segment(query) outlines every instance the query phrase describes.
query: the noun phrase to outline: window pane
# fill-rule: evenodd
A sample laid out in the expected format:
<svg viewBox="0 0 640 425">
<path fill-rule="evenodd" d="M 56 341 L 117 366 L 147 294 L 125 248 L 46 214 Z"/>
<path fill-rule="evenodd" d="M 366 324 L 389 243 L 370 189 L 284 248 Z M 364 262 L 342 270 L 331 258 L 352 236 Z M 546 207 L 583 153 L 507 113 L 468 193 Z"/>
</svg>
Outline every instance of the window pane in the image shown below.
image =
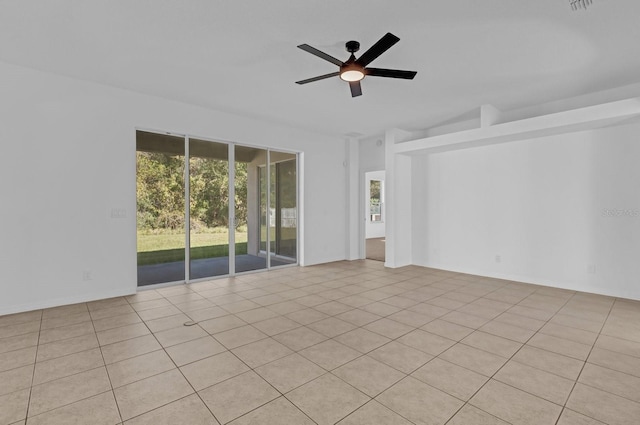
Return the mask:
<svg viewBox="0 0 640 425">
<path fill-rule="evenodd" d="M 270 221 L 271 253 L 271 267 L 276 266 L 297 263 L 297 234 L 298 220 L 297 197 L 297 156 L 293 154 L 271 151 L 270 157 L 271 187 L 271 216 Z"/>
<path fill-rule="evenodd" d="M 265 173 L 266 156 L 267 150 L 241 146 L 235 146 L 235 184 L 236 248 L 235 271 L 240 272 L 263 269 L 267 267 L 266 254 L 266 239 L 261 235 L 266 235 L 266 177 Z"/>
<path fill-rule="evenodd" d="M 378 180 L 370 180 L 370 221 L 373 222 L 378 222 L 382 221 L 382 182 Z"/>
<path fill-rule="evenodd" d="M 167 282 L 184 281 L 185 240 L 184 169 L 184 139 L 180 137 L 138 131 L 136 139 L 137 149 L 136 155 L 137 159 L 137 256 L 138 286 Z"/>
<path fill-rule="evenodd" d="M 229 173 L 228 144 L 195 139 L 189 139 L 189 146 L 190 249 L 190 279 L 196 279 L 229 274 Z"/>
</svg>

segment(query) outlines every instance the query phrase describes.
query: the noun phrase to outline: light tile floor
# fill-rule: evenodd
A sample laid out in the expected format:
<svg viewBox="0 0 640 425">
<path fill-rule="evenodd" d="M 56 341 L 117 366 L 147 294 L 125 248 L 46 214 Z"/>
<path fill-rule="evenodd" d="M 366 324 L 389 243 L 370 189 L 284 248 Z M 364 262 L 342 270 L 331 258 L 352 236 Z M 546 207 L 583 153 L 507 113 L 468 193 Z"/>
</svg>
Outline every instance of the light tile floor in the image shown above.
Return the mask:
<svg viewBox="0 0 640 425">
<path fill-rule="evenodd" d="M 374 261 L 356 261 L 280 270 L 146 291 L 134 295 L 0 317 L 0 424 L 246 424 L 437 425 L 514 424 L 557 425 L 640 424 L 640 302 L 411 266 L 393 271 Z M 184 326 L 190 319 L 198 324 Z"/>
</svg>

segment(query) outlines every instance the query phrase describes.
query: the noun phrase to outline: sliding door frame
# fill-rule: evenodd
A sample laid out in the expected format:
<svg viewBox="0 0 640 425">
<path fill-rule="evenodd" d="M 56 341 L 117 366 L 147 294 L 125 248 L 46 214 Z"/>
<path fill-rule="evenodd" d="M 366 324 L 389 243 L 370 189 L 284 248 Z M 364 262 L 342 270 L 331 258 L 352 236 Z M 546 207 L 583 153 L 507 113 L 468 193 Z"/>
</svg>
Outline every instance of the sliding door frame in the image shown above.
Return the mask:
<svg viewBox="0 0 640 425">
<path fill-rule="evenodd" d="M 191 174 L 190 165 L 190 137 L 186 135 L 184 136 L 185 150 L 184 187 L 185 199 L 185 271 L 184 275 L 186 283 L 190 281 L 191 265 L 191 244 L 190 246 L 191 239 L 190 216 L 191 212 L 190 203 L 190 172 Z"/>
<path fill-rule="evenodd" d="M 184 280 L 165 282 L 142 286 L 137 286 L 138 290 L 150 289 L 179 284 L 187 284 L 254 273 L 262 271 L 272 270 L 271 261 L 271 238 L 269 228 L 271 217 L 270 207 L 271 193 L 270 159 L 272 151 L 280 152 L 295 155 L 296 165 L 296 255 L 295 262 L 290 264 L 274 266 L 278 269 L 289 267 L 295 267 L 301 265 L 300 256 L 301 223 L 300 216 L 301 207 L 300 202 L 301 185 L 302 178 L 300 171 L 301 152 L 284 149 L 274 149 L 267 147 L 235 142 L 161 130 L 135 127 L 135 131 L 180 137 L 184 139 L 185 162 L 184 169 L 185 231 L 185 241 Z M 195 139 L 215 143 L 226 144 L 228 149 L 228 191 L 229 195 L 228 210 L 228 235 L 229 253 L 228 257 L 229 274 L 194 279 L 190 278 L 191 238 L 190 231 L 190 160 L 189 143 L 191 139 Z M 241 272 L 235 272 L 236 263 L 235 244 L 236 213 L 235 208 L 235 146 L 260 149 L 266 152 L 266 214 L 266 268 Z"/>
<path fill-rule="evenodd" d="M 229 172 L 228 185 L 229 200 L 228 205 L 228 235 L 229 251 L 228 268 L 229 272 L 227 276 L 235 276 L 235 261 L 236 257 L 235 250 L 235 231 L 236 225 L 235 202 L 235 180 L 236 176 L 235 157 L 235 144 L 231 143 L 228 143 L 228 158 L 229 164 L 228 168 Z M 187 281 L 188 284 L 191 281 Z"/>
<path fill-rule="evenodd" d="M 271 160 L 271 153 L 269 149 L 267 149 L 266 156 L 266 165 L 265 163 L 266 171 L 266 238 L 266 249 L 265 253 L 266 259 L 266 265 L 268 271 L 271 267 L 271 230 L 270 226 L 271 220 Z"/>
</svg>

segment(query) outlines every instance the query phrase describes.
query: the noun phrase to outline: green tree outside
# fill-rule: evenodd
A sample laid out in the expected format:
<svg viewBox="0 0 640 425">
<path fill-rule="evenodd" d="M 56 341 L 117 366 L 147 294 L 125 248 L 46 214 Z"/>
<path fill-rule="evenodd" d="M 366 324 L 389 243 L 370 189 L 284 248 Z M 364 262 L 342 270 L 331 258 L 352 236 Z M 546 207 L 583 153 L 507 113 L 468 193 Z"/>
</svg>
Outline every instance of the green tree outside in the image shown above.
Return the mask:
<svg viewBox="0 0 640 425">
<path fill-rule="evenodd" d="M 139 266 L 141 258 L 146 265 L 156 263 L 184 259 L 184 254 L 180 252 L 184 245 L 184 214 L 184 156 L 152 152 L 137 151 L 137 211 Z M 228 161 L 208 158 L 193 157 L 189 159 L 190 209 L 190 223 L 192 248 L 210 247 L 198 250 L 205 256 L 215 256 L 228 255 L 229 195 Z M 247 213 L 247 163 L 237 163 L 235 169 L 235 200 L 237 223 L 246 223 Z M 246 229 L 236 227 L 237 254 L 246 253 Z M 153 252 L 157 252 L 155 260 Z"/>
</svg>

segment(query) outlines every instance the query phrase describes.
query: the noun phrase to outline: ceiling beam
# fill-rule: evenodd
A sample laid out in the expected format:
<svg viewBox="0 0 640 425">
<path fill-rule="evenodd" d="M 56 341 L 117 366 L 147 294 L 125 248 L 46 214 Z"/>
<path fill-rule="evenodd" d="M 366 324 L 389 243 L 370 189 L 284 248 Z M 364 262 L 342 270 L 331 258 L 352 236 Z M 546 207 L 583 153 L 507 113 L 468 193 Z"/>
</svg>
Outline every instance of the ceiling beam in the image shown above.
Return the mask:
<svg viewBox="0 0 640 425">
<path fill-rule="evenodd" d="M 620 123 L 636 117 L 640 117 L 640 96 L 629 99 L 623 100 L 530 118 L 488 126 L 492 119 L 497 119 L 498 115 L 495 111 L 485 108 L 487 112 L 486 118 L 480 128 L 413 140 L 393 145 L 394 154 L 418 155 L 522 140 L 599 128 Z"/>
</svg>

